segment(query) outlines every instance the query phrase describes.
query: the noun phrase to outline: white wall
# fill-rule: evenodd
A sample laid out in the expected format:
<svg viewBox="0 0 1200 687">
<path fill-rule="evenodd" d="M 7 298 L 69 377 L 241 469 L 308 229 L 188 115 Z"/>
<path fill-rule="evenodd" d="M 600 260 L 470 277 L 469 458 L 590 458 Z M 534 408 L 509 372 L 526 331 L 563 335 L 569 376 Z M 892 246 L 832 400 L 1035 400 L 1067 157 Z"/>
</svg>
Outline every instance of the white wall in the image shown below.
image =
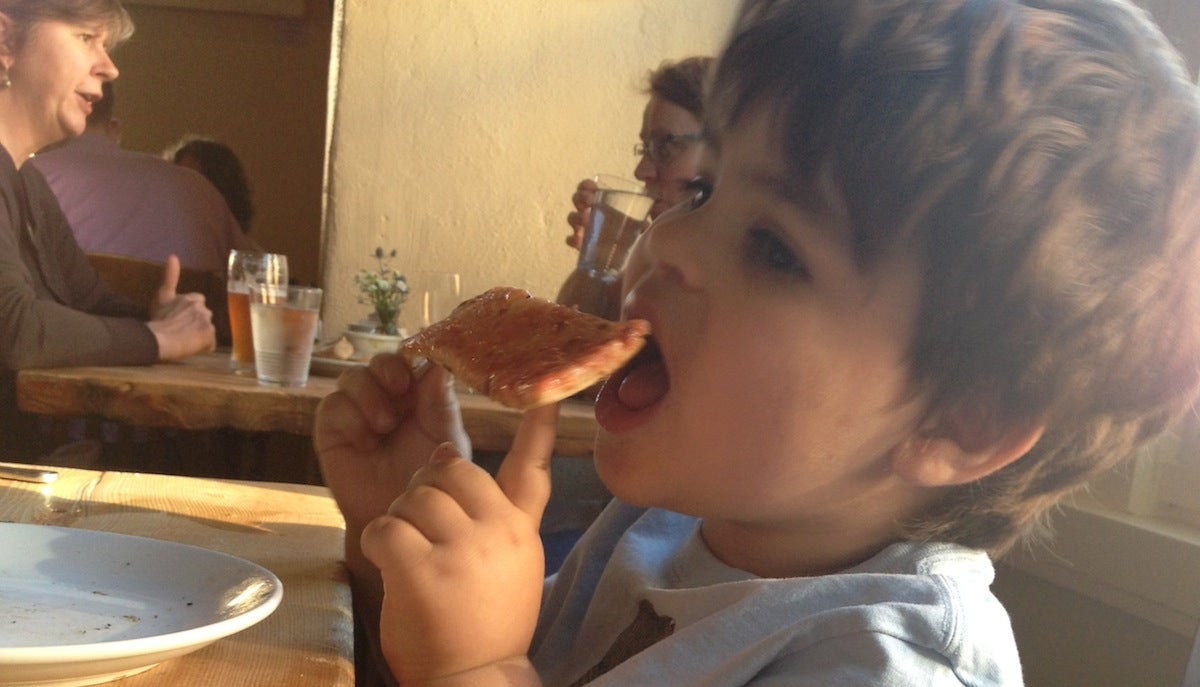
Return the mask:
<svg viewBox="0 0 1200 687">
<path fill-rule="evenodd" d="M 1026 687 L 1177 687 L 1181 685 L 1192 644 L 1192 634 L 1182 635 L 1040 577 L 1002 563 L 998 568 L 993 590 L 1010 614 L 1021 658 Z"/>
<path fill-rule="evenodd" d="M 718 50 L 738 5 L 737 0 L 507 0 L 501 3 L 482 0 L 339 0 L 344 22 L 340 47 L 335 40 L 335 109 L 332 120 L 322 281 L 326 289 L 326 332 L 334 332 L 366 315 L 366 307 L 357 303 L 352 274 L 373 264 L 370 255 L 376 245 L 400 250 L 396 265 L 401 271 L 452 270 L 462 273 L 464 296 L 501 284 L 519 286 L 551 299 L 573 265 L 575 253 L 563 245 L 571 193 L 578 180 L 599 171 L 631 174 L 636 161 L 631 153 L 646 98 L 641 91 L 647 71 L 664 60 Z"/>
</svg>

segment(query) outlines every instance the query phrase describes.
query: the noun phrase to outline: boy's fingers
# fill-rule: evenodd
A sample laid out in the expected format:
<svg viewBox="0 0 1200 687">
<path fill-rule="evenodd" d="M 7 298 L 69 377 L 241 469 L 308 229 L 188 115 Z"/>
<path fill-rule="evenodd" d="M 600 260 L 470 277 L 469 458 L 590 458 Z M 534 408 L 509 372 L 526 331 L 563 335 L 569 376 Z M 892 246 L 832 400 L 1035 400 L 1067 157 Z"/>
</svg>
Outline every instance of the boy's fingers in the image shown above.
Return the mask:
<svg viewBox="0 0 1200 687">
<path fill-rule="evenodd" d="M 526 411 L 516 433 L 512 447 L 499 469 L 496 479 L 502 490 L 512 503 L 529 515 L 539 520 L 550 496 L 550 461 L 557 432 L 558 403 Z"/>
<path fill-rule="evenodd" d="M 464 426 L 457 396 L 454 390 L 454 379 L 451 373 L 440 365 L 425 363 L 425 372 L 418 381 L 422 391 L 418 400 L 417 413 L 420 426 L 427 436 L 453 442 L 463 458 L 470 461 L 472 457 L 471 445 Z"/>
</svg>

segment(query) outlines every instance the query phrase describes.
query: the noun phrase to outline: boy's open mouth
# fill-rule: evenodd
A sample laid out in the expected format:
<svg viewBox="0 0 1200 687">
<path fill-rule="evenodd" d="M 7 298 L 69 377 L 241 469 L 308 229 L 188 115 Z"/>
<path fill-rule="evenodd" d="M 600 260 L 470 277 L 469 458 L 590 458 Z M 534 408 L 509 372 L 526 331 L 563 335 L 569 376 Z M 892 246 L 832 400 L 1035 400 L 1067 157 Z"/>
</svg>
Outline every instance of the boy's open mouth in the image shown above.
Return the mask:
<svg viewBox="0 0 1200 687">
<path fill-rule="evenodd" d="M 627 365 L 609 377 L 597 400 L 596 411 L 597 421 L 609 431 L 617 431 L 629 427 L 634 417 L 655 405 L 666 396 L 670 386 L 668 371 L 653 337 L 649 337 L 645 346 Z"/>
<path fill-rule="evenodd" d="M 669 387 L 669 379 L 657 345 L 654 339 L 650 337 L 641 351 L 624 368 L 614 375 L 620 377 L 617 392 L 617 398 L 627 409 L 640 410 L 654 404 L 665 395 Z"/>
</svg>

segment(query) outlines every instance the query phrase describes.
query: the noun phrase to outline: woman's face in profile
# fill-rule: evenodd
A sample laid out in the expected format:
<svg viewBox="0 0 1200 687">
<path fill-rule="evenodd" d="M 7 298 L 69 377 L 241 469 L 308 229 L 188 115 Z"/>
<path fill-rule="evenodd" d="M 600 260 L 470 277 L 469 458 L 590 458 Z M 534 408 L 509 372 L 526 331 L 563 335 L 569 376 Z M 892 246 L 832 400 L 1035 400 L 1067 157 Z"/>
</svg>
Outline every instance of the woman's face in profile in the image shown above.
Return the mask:
<svg viewBox="0 0 1200 687">
<path fill-rule="evenodd" d="M 117 78 L 118 70 L 109 57 L 106 46 L 107 30 L 103 24 L 76 24 L 57 21 L 40 21 L 32 26 L 25 42 L 14 57 L 9 73 L 15 91 L 19 89 L 32 125 L 33 144 L 39 148 L 82 133 L 93 104 L 102 97 L 102 83 Z"/>
<path fill-rule="evenodd" d="M 640 159 L 634 171 L 635 177 L 644 183 L 648 193 L 656 199 L 650 213 L 652 219 L 692 195 L 686 185 L 696 176 L 703 143 L 695 138 L 702 132 L 702 124 L 697 117 L 681 106 L 652 93 L 643 115 L 643 123 L 639 136 L 646 152 Z"/>
</svg>

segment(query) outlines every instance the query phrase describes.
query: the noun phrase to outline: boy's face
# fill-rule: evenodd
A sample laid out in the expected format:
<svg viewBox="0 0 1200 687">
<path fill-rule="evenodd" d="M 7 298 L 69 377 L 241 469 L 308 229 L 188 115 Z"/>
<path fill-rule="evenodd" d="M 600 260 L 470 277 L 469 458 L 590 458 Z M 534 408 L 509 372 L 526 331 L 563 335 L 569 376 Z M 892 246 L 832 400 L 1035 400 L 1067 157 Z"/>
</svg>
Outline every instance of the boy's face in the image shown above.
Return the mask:
<svg viewBox="0 0 1200 687">
<path fill-rule="evenodd" d="M 635 505 L 656 506 L 703 517 L 706 542 L 725 562 L 754 571 L 757 546 L 803 545 L 797 537 L 837 542 L 851 548 L 830 558 L 879 547 L 894 536 L 894 519 L 916 509 L 921 498 L 891 473 L 889 455 L 913 436 L 923 405 L 911 392 L 907 354 L 917 312 L 919 273 L 916 261 L 904 256 L 884 257 L 865 273 L 856 268 L 844 229 L 835 218 L 817 216 L 785 196 L 795 184 L 787 175 L 763 115 L 749 115 L 721 141 L 721 159 L 704 170 L 715 183 L 711 197 L 699 208 L 672 210 L 657 221 L 640 242 L 626 272 L 626 316 L 649 319 L 660 355 L 614 375 L 596 403 L 600 427 L 595 458 L 599 474 L 616 496 Z"/>
</svg>

